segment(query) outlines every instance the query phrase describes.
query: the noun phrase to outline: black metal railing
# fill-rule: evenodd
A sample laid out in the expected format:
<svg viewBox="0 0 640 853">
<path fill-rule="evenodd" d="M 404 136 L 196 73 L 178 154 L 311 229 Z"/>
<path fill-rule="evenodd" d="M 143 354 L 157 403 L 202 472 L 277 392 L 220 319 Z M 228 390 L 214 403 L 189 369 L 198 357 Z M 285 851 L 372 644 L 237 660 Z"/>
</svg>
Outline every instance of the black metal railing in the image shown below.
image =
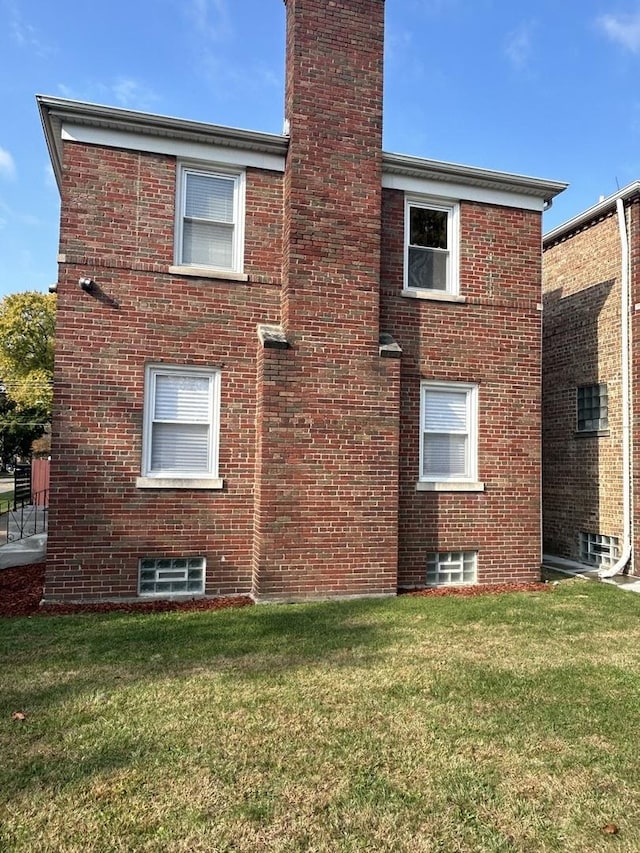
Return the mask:
<svg viewBox="0 0 640 853">
<path fill-rule="evenodd" d="M 5 506 L 0 505 L 0 522 L 2 531 L 6 536 L 6 542 L 14 542 L 47 531 L 49 492 L 45 490 L 34 494 L 28 498 L 18 500 L 14 498 Z"/>
<path fill-rule="evenodd" d="M 16 464 L 14 471 L 14 510 L 18 504 L 24 501 L 30 503 L 32 491 L 31 484 L 31 464 Z"/>
</svg>

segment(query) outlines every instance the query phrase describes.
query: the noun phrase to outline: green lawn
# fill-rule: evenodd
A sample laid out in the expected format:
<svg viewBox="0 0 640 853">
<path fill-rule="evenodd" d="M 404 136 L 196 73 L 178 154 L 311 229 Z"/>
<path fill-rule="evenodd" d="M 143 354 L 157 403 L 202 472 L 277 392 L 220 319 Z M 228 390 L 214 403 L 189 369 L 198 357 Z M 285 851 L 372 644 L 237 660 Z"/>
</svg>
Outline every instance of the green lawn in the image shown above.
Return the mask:
<svg viewBox="0 0 640 853">
<path fill-rule="evenodd" d="M 14 483 L 13 476 L 9 477 L 0 477 L 0 513 L 6 511 L 10 505 L 12 505 L 14 493 Z"/>
<path fill-rule="evenodd" d="M 640 596 L 595 583 L 566 580 L 547 592 L 461 598 L 409 598 L 152 615 L 115 614 L 0 620 L 0 851 L 395 851 L 639 851 L 640 840 Z M 11 719 L 15 710 L 27 714 L 24 722 Z M 611 823 L 618 834 L 602 832 Z"/>
</svg>

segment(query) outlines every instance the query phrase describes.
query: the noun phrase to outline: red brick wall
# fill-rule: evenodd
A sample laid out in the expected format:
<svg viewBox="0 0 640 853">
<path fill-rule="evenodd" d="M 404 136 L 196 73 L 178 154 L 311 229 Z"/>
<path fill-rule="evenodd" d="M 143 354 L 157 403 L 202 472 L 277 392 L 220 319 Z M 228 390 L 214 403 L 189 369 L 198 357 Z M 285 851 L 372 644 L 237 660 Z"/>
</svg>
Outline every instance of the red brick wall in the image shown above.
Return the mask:
<svg viewBox="0 0 640 853">
<path fill-rule="evenodd" d="M 287 34 L 286 115 L 291 127 L 285 181 L 282 322 L 291 347 L 288 351 L 266 350 L 260 365 L 262 394 L 259 421 L 261 431 L 260 510 L 256 520 L 255 591 L 260 598 L 339 594 L 392 593 L 396 587 L 397 537 L 398 362 L 379 357 L 379 315 L 382 86 L 383 0 L 341 0 L 330 5 L 309 0 L 287 0 Z"/>
<path fill-rule="evenodd" d="M 170 157 L 66 143 L 59 290 L 49 554 L 45 595 L 49 599 L 135 595 L 140 556 L 207 556 L 207 594 L 249 592 L 266 599 L 343 594 L 385 594 L 423 583 L 427 551 L 478 549 L 480 582 L 535 579 L 539 573 L 540 368 L 540 214 L 482 204 L 461 203 L 461 289 L 464 305 L 402 297 L 403 193 L 381 190 L 382 61 L 383 0 L 288 0 L 287 111 L 292 131 L 285 175 L 247 169 L 245 257 L 249 283 L 172 275 L 176 162 Z M 144 365 L 159 361 L 221 368 L 220 475 L 226 483 L 223 491 L 147 490 L 134 486 L 140 470 Z M 484 493 L 417 493 L 420 379 L 460 380 L 479 383 L 479 475 L 486 485 Z M 290 346 L 285 350 L 261 348 L 256 331 L 258 324 L 281 324 Z M 379 331 L 392 334 L 403 348 L 402 359 L 380 357 Z M 78 278 L 90 276 L 98 283 L 97 297 L 79 290 Z"/>
<path fill-rule="evenodd" d="M 207 594 L 247 592 L 251 589 L 251 567 L 255 449 L 256 324 L 279 320 L 279 266 L 281 258 L 281 174 L 247 170 L 246 268 L 251 279 L 246 283 L 168 275 L 172 261 L 176 162 L 173 158 L 66 143 L 61 246 L 67 261 L 60 266 L 52 450 L 51 500 L 46 589 L 47 599 L 136 595 L 138 559 L 143 556 L 204 555 L 207 559 Z M 224 491 L 142 490 L 134 487 L 140 468 L 144 372 L 145 362 L 221 367 L 220 475 L 225 481 Z M 78 287 L 79 277 L 93 277 L 105 298 L 89 296 Z"/>
<path fill-rule="evenodd" d="M 477 550 L 479 582 L 529 581 L 539 577 L 540 531 L 540 213 L 462 202 L 460 212 L 460 293 L 467 301 L 460 304 L 402 297 L 403 229 L 403 194 L 392 189 L 384 192 L 382 292 L 382 327 L 393 334 L 403 349 L 399 540 L 399 586 L 424 584 L 425 556 L 429 551 Z M 477 383 L 479 388 L 479 480 L 485 483 L 485 492 L 416 492 L 419 464 L 420 381 L 432 379 Z"/>
</svg>

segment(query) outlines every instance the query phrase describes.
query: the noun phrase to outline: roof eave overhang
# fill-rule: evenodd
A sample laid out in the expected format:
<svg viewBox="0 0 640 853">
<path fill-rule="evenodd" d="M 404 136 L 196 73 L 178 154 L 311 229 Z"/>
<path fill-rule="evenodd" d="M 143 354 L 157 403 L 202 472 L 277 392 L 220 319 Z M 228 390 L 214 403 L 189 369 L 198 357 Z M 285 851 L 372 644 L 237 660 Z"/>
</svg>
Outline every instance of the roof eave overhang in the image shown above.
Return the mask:
<svg viewBox="0 0 640 853">
<path fill-rule="evenodd" d="M 404 175 L 410 177 L 431 179 L 447 183 L 453 183 L 532 196 L 548 203 L 568 186 L 567 183 L 484 169 L 458 164 L 390 153 L 383 153 L 383 171 L 392 174 Z"/>
<path fill-rule="evenodd" d="M 543 235 L 543 247 L 547 247 L 565 239 L 572 234 L 584 229 L 612 214 L 616 207 L 616 203 L 618 199 L 626 201 L 636 196 L 640 196 L 640 181 L 634 181 L 572 218 L 559 225 Z"/>
<path fill-rule="evenodd" d="M 179 141 L 199 143 L 286 157 L 289 141 L 287 136 L 240 129 L 48 96 L 38 95 L 37 100 L 45 136 L 58 186 L 61 186 L 63 155 L 62 129 L 65 123 L 74 125 Z M 383 153 L 383 169 L 385 173 L 494 190 L 534 197 L 548 203 L 567 187 L 566 183 L 551 181 L 457 164 L 391 153 Z"/>
<path fill-rule="evenodd" d="M 87 127 L 121 131 L 145 136 L 212 145 L 281 156 L 285 156 L 288 148 L 288 137 L 284 136 L 240 129 L 175 118 L 53 97 L 38 95 L 37 100 L 45 136 L 58 186 L 61 187 L 62 169 L 62 128 L 65 122 Z"/>
</svg>

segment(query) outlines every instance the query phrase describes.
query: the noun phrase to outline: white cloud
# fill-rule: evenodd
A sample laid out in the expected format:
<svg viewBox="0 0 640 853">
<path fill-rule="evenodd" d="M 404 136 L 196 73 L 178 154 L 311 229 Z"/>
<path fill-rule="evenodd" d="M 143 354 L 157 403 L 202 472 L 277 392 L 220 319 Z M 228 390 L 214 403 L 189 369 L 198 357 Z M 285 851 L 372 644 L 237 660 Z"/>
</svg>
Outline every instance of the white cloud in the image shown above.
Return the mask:
<svg viewBox="0 0 640 853">
<path fill-rule="evenodd" d="M 117 106 L 144 111 L 150 111 L 161 99 L 153 90 L 140 81 L 126 77 L 119 77 L 112 81 L 103 83 L 94 81 L 87 82 L 82 89 L 73 88 L 63 83 L 58 83 L 57 87 L 61 96 L 70 99 Z"/>
<path fill-rule="evenodd" d="M 57 189 L 57 185 L 55 176 L 53 168 L 50 162 L 46 162 L 44 168 L 44 178 L 45 186 L 50 189 Z"/>
<path fill-rule="evenodd" d="M 527 66 L 532 53 L 532 40 L 533 24 L 530 22 L 522 24 L 508 35 L 505 46 L 505 53 L 510 62 L 516 69 L 521 70 Z"/>
<path fill-rule="evenodd" d="M 411 15 L 436 16 L 448 15 L 460 6 L 460 0 L 408 0 L 408 4 L 407 9 Z"/>
<path fill-rule="evenodd" d="M 9 151 L 1 147 L 0 148 L 0 175 L 12 179 L 16 177 L 16 170 L 15 163 L 12 156 Z"/>
<path fill-rule="evenodd" d="M 186 8 L 186 12 L 191 19 L 199 36 L 206 41 L 218 41 L 231 37 L 232 31 L 226 0 L 192 0 Z"/>
<path fill-rule="evenodd" d="M 413 36 L 411 30 L 404 28 L 393 29 L 389 27 L 385 36 L 385 59 L 394 59 L 406 60 L 407 54 L 413 47 Z"/>
<path fill-rule="evenodd" d="M 116 80 L 110 87 L 117 104 L 126 108 L 132 108 L 142 110 L 149 110 L 152 104 L 159 100 L 158 96 L 149 88 L 144 84 L 134 79 L 121 77 Z"/>
<path fill-rule="evenodd" d="M 0 217 L 5 224 L 10 221 L 14 225 L 24 225 L 30 227 L 39 226 L 43 224 L 37 216 L 27 213 L 23 213 L 15 210 L 7 204 L 4 200 L 0 199 Z"/>
<path fill-rule="evenodd" d="M 233 100 L 245 97 L 259 89 L 266 92 L 276 89 L 281 89 L 282 81 L 274 72 L 272 68 L 259 64 L 247 63 L 240 69 L 227 62 L 213 51 L 204 51 L 198 56 L 199 72 L 215 92 L 216 98 L 222 100 Z"/>
<path fill-rule="evenodd" d="M 45 57 L 51 53 L 51 47 L 44 41 L 35 27 L 24 19 L 16 3 L 11 0 L 7 0 L 6 7 L 8 11 L 9 21 L 9 31 L 15 43 L 22 48 L 27 49 L 35 53 L 41 57 Z"/>
<path fill-rule="evenodd" d="M 603 33 L 612 41 L 617 43 L 628 50 L 634 53 L 640 52 L 640 11 L 635 13 L 614 15 L 614 14 L 601 15 L 596 21 L 596 24 Z"/>
<path fill-rule="evenodd" d="M 61 97 L 70 99 L 74 99 L 75 95 L 72 89 L 66 85 L 62 83 L 58 83 L 57 87 Z"/>
</svg>

